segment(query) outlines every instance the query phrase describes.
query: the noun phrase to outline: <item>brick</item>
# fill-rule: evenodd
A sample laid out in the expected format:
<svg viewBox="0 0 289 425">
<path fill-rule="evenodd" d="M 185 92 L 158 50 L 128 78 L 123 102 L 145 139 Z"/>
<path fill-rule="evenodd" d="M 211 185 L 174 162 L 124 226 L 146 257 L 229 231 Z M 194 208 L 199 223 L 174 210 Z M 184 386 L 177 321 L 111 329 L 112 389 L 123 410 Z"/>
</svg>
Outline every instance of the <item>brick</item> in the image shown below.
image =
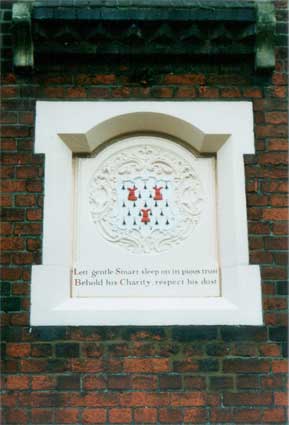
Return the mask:
<svg viewBox="0 0 289 425">
<path fill-rule="evenodd" d="M 171 393 L 171 399 L 170 404 L 173 406 L 189 406 L 187 407 L 194 406 L 202 406 L 206 404 L 206 398 L 204 394 L 199 392 L 188 392 L 186 393 Z"/>
<path fill-rule="evenodd" d="M 176 93 L 175 96 L 175 97 L 184 98 L 195 98 L 196 96 L 196 89 L 193 87 L 182 87 L 178 88 Z"/>
<path fill-rule="evenodd" d="M 34 114 L 35 113 L 27 111 L 29 112 L 20 112 L 19 115 L 19 123 L 24 124 L 33 124 L 34 122 Z"/>
<path fill-rule="evenodd" d="M 18 91 L 17 86 L 3 86 L 0 91 L 0 96 L 3 100 L 3 98 L 17 97 Z"/>
<path fill-rule="evenodd" d="M 71 367 L 73 372 L 88 372 L 86 373 L 101 372 L 103 369 L 103 364 L 101 360 L 81 359 L 72 359 L 71 362 Z"/>
<path fill-rule="evenodd" d="M 19 126 L 10 126 L 6 125 L 8 126 L 2 126 L 2 137 L 26 137 L 30 136 L 30 129 L 29 127 Z"/>
<path fill-rule="evenodd" d="M 2 297 L 1 307 L 2 311 L 6 312 L 10 312 L 19 311 L 20 309 L 21 303 L 21 299 L 18 297 Z"/>
<path fill-rule="evenodd" d="M 40 221 L 42 218 L 42 209 L 28 209 L 26 213 L 26 217 L 28 221 Z"/>
<path fill-rule="evenodd" d="M 8 207 L 12 206 L 12 197 L 9 193 L 9 195 L 5 195 L 1 194 L 0 197 L 0 203 L 1 209 L 4 207 Z"/>
<path fill-rule="evenodd" d="M 56 344 L 55 349 L 56 358 L 57 357 L 78 357 L 80 352 L 79 345 L 80 344 L 67 342 L 68 343 L 60 343 Z"/>
<path fill-rule="evenodd" d="M 286 112 L 276 111 L 277 112 L 273 111 L 274 112 L 269 112 L 265 113 L 265 121 L 270 124 L 284 124 L 288 123 L 288 115 Z"/>
<path fill-rule="evenodd" d="M 110 89 L 105 87 L 90 87 L 92 88 L 87 88 L 87 97 L 90 98 L 106 98 L 110 97 Z"/>
<path fill-rule="evenodd" d="M 250 375 L 247 373 L 244 375 L 238 375 L 237 378 L 237 388 L 244 389 L 255 389 L 260 388 L 259 375 Z"/>
<path fill-rule="evenodd" d="M 25 190 L 25 183 L 22 181 L 3 180 L 1 183 L 1 190 L 3 193 L 16 192 L 24 192 Z"/>
<path fill-rule="evenodd" d="M 31 351 L 31 347 L 30 344 L 22 343 L 24 344 L 18 343 L 8 343 L 7 346 L 6 352 L 8 356 L 14 357 L 18 357 L 20 358 L 29 356 Z"/>
<path fill-rule="evenodd" d="M 164 84 L 175 85 L 200 85 L 205 84 L 205 76 L 202 74 L 186 74 L 178 75 L 170 74 L 164 77 Z"/>
<path fill-rule="evenodd" d="M 288 151 L 288 140 L 286 139 L 270 139 L 268 143 L 268 150 L 275 151 Z"/>
<path fill-rule="evenodd" d="M 66 95 L 71 98 L 85 98 L 86 96 L 86 90 L 82 87 L 70 87 L 72 88 L 67 88 L 67 90 Z"/>
<path fill-rule="evenodd" d="M 50 357 L 52 354 L 52 346 L 51 344 L 41 343 L 32 343 L 31 350 L 31 356 L 34 357 Z"/>
<path fill-rule="evenodd" d="M 137 372 L 147 373 L 154 372 L 152 373 L 164 372 L 169 371 L 169 361 L 168 359 L 160 358 L 140 359 L 132 358 L 127 358 L 125 359 L 124 360 L 124 371 L 127 372 Z"/>
<path fill-rule="evenodd" d="M 47 361 L 43 359 L 33 359 L 29 360 L 21 360 L 20 364 L 20 368 L 23 373 L 36 373 L 45 372 L 47 367 Z"/>
<path fill-rule="evenodd" d="M 288 156 L 286 152 L 277 152 L 273 151 L 275 152 L 265 153 L 259 154 L 258 158 L 260 164 L 269 165 L 287 165 L 288 163 Z"/>
<path fill-rule="evenodd" d="M 25 179 L 38 177 L 41 174 L 40 171 L 39 167 L 33 166 L 20 166 L 16 168 L 16 177 L 20 179 Z"/>
<path fill-rule="evenodd" d="M 272 264 L 273 262 L 273 255 L 270 253 L 268 252 L 258 251 L 254 252 L 253 251 L 250 255 L 250 263 L 253 264 Z"/>
<path fill-rule="evenodd" d="M 277 342 L 283 341 L 287 341 L 288 335 L 286 326 L 279 326 L 275 327 L 269 328 L 269 339 L 273 341 L 279 341 Z"/>
<path fill-rule="evenodd" d="M 273 360 L 272 363 L 272 372 L 275 373 L 288 373 L 288 361 L 286 360 Z"/>
<path fill-rule="evenodd" d="M 148 424 L 152 423 L 153 424 L 157 423 L 157 409 L 155 408 L 150 408 L 147 407 L 143 408 L 136 408 L 134 411 L 134 419 L 135 423 Z"/>
<path fill-rule="evenodd" d="M 282 389 L 284 387 L 283 376 L 281 375 L 277 375 L 273 376 L 262 376 L 261 379 L 261 387 L 265 389 L 271 389 L 275 391 L 278 389 Z M 275 400 L 275 396 L 274 394 L 274 398 Z"/>
<path fill-rule="evenodd" d="M 288 239 L 285 237 L 268 237 L 266 238 L 265 239 L 265 247 L 266 249 L 275 250 L 287 250 L 288 248 Z"/>
<path fill-rule="evenodd" d="M 0 246 L 1 250 L 16 250 L 23 249 L 24 247 L 24 240 L 20 238 L 1 238 L 0 241 Z"/>
<path fill-rule="evenodd" d="M 263 356 L 273 357 L 276 356 L 280 356 L 280 349 L 278 345 L 276 344 L 272 344 L 266 343 L 268 344 L 263 344 L 259 346 L 260 354 Z"/>
<path fill-rule="evenodd" d="M 159 378 L 159 388 L 162 389 L 180 389 L 182 386 L 182 376 L 180 375 L 175 374 L 171 375 L 167 374 L 168 375 L 160 375 Z"/>
<path fill-rule="evenodd" d="M 98 408 L 93 408 L 95 409 L 90 408 L 86 408 L 83 410 L 82 417 L 82 423 L 85 424 L 93 424 L 106 423 L 106 409 Z"/>
<path fill-rule="evenodd" d="M 262 422 L 260 420 L 261 418 L 261 414 L 260 410 L 254 409 L 234 409 L 233 417 L 235 422 L 236 423 L 257 423 L 258 425 Z"/>
<path fill-rule="evenodd" d="M 94 376 L 88 375 L 90 376 L 85 376 L 83 379 L 83 388 L 86 390 L 96 390 L 105 389 L 107 386 L 105 377 L 101 375 L 97 376 L 93 375 Z"/>
<path fill-rule="evenodd" d="M 184 411 L 184 423 L 203 423 L 207 422 L 207 418 L 208 414 L 207 410 L 203 408 L 185 408 Z"/>
<path fill-rule="evenodd" d="M 158 98 L 171 98 L 173 95 L 173 89 L 169 87 L 153 87 L 151 90 L 152 96 Z"/>
<path fill-rule="evenodd" d="M 283 406 L 287 407 L 288 405 L 288 393 L 286 392 L 274 392 L 274 404 L 277 406 Z"/>
<path fill-rule="evenodd" d="M 195 360 L 188 358 L 189 359 L 178 361 L 174 361 L 173 364 L 173 368 L 174 372 L 185 373 L 190 372 L 194 372 L 199 371 L 199 362 Z"/>
<path fill-rule="evenodd" d="M 175 423 L 179 424 L 183 422 L 183 414 L 182 410 L 178 409 L 168 408 L 162 408 L 160 409 L 159 410 L 159 419 L 160 423 L 166 423 L 175 424 Z"/>
<path fill-rule="evenodd" d="M 288 183 L 286 182 L 282 182 L 278 181 L 276 182 L 273 181 L 262 184 L 262 190 L 265 192 L 274 192 L 287 193 L 288 191 Z"/>
<path fill-rule="evenodd" d="M 15 205 L 18 206 L 31 206 L 35 205 L 35 196 L 33 195 L 16 195 L 15 198 Z"/>
<path fill-rule="evenodd" d="M 110 423 L 123 424 L 127 423 L 131 423 L 132 417 L 132 413 L 131 409 L 127 408 L 113 408 L 109 410 L 109 419 Z"/>
<path fill-rule="evenodd" d="M 34 424 L 50 424 L 54 423 L 54 414 L 53 410 L 49 409 L 31 409 L 31 423 Z"/>
<path fill-rule="evenodd" d="M 54 389 L 55 387 L 55 378 L 51 376 L 41 375 L 35 376 L 35 375 L 31 377 L 32 381 L 31 385 L 33 390 L 42 390 L 42 391 Z"/>
<path fill-rule="evenodd" d="M 258 88 L 248 88 L 243 90 L 243 94 L 245 97 L 256 98 L 261 98 L 263 95 L 262 90 Z"/>
<path fill-rule="evenodd" d="M 64 97 L 65 91 L 66 90 L 62 87 L 47 87 L 43 89 L 43 93 L 45 97 L 52 98 L 60 98 Z"/>
<path fill-rule="evenodd" d="M 158 377 L 155 375 L 137 375 L 133 374 L 131 378 L 131 385 L 133 389 L 142 390 L 153 390 L 158 388 Z"/>
<path fill-rule="evenodd" d="M 82 346 L 82 351 L 85 356 L 89 357 L 93 357 L 98 358 L 102 356 L 104 351 L 104 349 L 103 345 L 99 344 L 92 343 L 88 343 L 83 345 Z M 115 353 L 114 353 L 115 355 L 117 354 Z"/>
<path fill-rule="evenodd" d="M 213 376 L 209 378 L 210 385 L 210 389 L 214 391 L 218 391 L 224 389 L 233 389 L 234 383 L 233 377 L 229 377 L 221 376 L 220 377 L 216 376 Z"/>
<path fill-rule="evenodd" d="M 264 310 L 279 310 L 286 309 L 287 307 L 287 300 L 282 297 L 270 297 L 263 299 L 263 304 Z"/>
<path fill-rule="evenodd" d="M 229 342 L 232 341 L 261 341 L 266 340 L 267 336 L 267 332 L 265 327 L 255 326 L 225 326 L 221 328 L 221 335 L 224 340 Z"/>
<path fill-rule="evenodd" d="M 29 192 L 42 192 L 43 190 L 43 183 L 41 181 L 35 180 L 30 180 L 32 181 L 27 181 L 26 186 L 26 190 Z"/>
<path fill-rule="evenodd" d="M 287 207 L 288 205 L 289 199 L 287 195 L 274 195 L 270 196 L 270 205 L 278 207 Z"/>
<path fill-rule="evenodd" d="M 37 223 L 22 224 L 18 223 L 15 226 L 15 232 L 14 230 L 15 235 L 19 236 L 22 235 L 40 235 L 42 231 L 42 225 Z"/>
<path fill-rule="evenodd" d="M 223 362 L 223 368 L 224 372 L 245 373 L 262 373 L 269 372 L 270 370 L 270 362 L 265 360 L 257 359 L 244 359 L 238 358 L 240 359 L 225 359 Z"/>
<path fill-rule="evenodd" d="M 161 392 L 155 393 L 157 392 L 143 392 L 137 391 L 139 392 L 120 393 L 120 398 L 119 405 L 126 407 L 139 407 L 137 406 L 144 407 L 144 406 L 151 407 L 155 407 L 168 406 L 171 402 L 170 398 L 168 393 Z M 196 395 L 196 402 L 198 401 Z"/>
<path fill-rule="evenodd" d="M 70 425 L 79 423 L 78 419 L 79 417 L 79 410 L 75 408 L 67 408 L 63 409 L 55 409 L 55 419 L 56 423 L 67 424 L 69 424 Z"/>
<path fill-rule="evenodd" d="M 286 137 L 288 130 L 287 126 L 283 125 L 274 125 L 268 124 L 266 125 L 257 125 L 255 129 L 256 136 L 260 138 L 265 137 Z"/>
<path fill-rule="evenodd" d="M 263 279 L 273 280 L 278 279 L 278 280 L 287 278 L 287 268 L 283 267 L 276 267 L 263 266 L 261 271 L 261 275 Z"/>
<path fill-rule="evenodd" d="M 125 327 L 122 334 L 124 339 L 126 340 L 127 339 L 135 341 L 152 340 L 159 341 L 164 338 L 166 337 L 166 336 L 164 328 L 160 327 Z"/>
<path fill-rule="evenodd" d="M 111 93 L 113 98 L 126 98 L 130 96 L 130 88 L 126 87 L 122 87 L 118 88 L 114 88 Z"/>
<path fill-rule="evenodd" d="M 199 93 L 200 97 L 207 98 L 218 98 L 219 96 L 219 90 L 217 88 L 205 87 L 200 87 L 199 89 Z"/>
<path fill-rule="evenodd" d="M 264 220 L 288 220 L 288 212 L 287 208 L 272 208 L 264 210 L 262 215 Z"/>
<path fill-rule="evenodd" d="M 278 423 L 286 421 L 286 418 L 285 409 L 281 408 L 271 408 L 269 409 L 264 409 L 262 417 L 263 423 Z"/>
<path fill-rule="evenodd" d="M 130 375 L 113 375 L 108 377 L 107 387 L 110 389 L 117 389 L 121 390 L 122 389 L 126 389 L 130 388 Z"/>
<path fill-rule="evenodd" d="M 243 406 L 241 405 L 247 406 L 245 405 L 252 406 L 262 406 L 271 405 L 272 403 L 272 393 L 267 393 L 263 392 L 262 394 L 254 393 L 245 393 L 241 392 L 243 393 L 225 393 L 224 396 L 224 405 L 233 406 Z"/>
<path fill-rule="evenodd" d="M 2 142 L 1 147 L 3 153 L 5 152 L 9 153 L 15 151 L 16 151 L 17 147 L 17 141 L 11 138 L 2 138 Z M 5 177 L 4 175 L 3 177 Z"/>
<path fill-rule="evenodd" d="M 80 74 L 76 76 L 75 81 L 77 85 L 110 85 L 115 83 L 116 78 L 114 74 L 100 74 L 94 75 L 84 74 Z"/>
<path fill-rule="evenodd" d="M 201 340 L 205 340 L 216 339 L 217 337 L 217 327 L 211 326 L 204 326 L 200 327 L 188 326 L 182 327 L 184 326 L 177 326 L 172 329 L 172 338 L 180 342 L 189 342 Z"/>
<path fill-rule="evenodd" d="M 237 87 L 233 87 L 231 88 L 227 88 L 221 89 L 221 97 L 232 98 L 239 98 L 241 95 L 240 91 Z"/>
<path fill-rule="evenodd" d="M 57 388 L 60 390 L 69 390 L 67 391 L 74 390 L 79 390 L 80 388 L 80 376 L 78 375 L 61 375 L 57 377 Z"/>
<path fill-rule="evenodd" d="M 7 377 L 6 386 L 8 390 L 25 390 L 29 389 L 29 377 L 27 376 L 22 376 L 12 375 Z"/>
<path fill-rule="evenodd" d="M 227 408 L 213 408 L 215 409 L 211 409 L 210 416 L 210 424 L 213 423 L 218 423 L 225 422 L 232 423 L 232 410 Z"/>
<path fill-rule="evenodd" d="M 28 424 L 28 414 L 26 410 L 22 408 L 23 409 L 19 409 L 15 408 L 8 411 L 6 418 L 7 422 L 5 423 L 21 425 L 22 424 Z"/>
</svg>

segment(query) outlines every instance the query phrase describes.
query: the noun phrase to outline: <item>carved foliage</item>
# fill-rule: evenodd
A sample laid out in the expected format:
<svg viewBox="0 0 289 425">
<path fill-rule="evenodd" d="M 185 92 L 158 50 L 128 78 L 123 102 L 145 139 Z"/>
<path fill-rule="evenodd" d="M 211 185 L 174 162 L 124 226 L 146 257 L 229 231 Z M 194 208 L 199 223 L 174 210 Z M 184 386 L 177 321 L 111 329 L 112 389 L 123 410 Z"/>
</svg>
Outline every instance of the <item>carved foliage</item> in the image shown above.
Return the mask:
<svg viewBox="0 0 289 425">
<path fill-rule="evenodd" d="M 163 142 L 157 146 L 148 142 L 143 142 L 120 150 L 106 157 L 98 167 L 90 181 L 88 190 L 90 214 L 98 233 L 106 240 L 115 245 L 122 247 L 135 254 L 148 254 L 159 253 L 169 250 L 189 237 L 199 220 L 203 202 L 203 197 L 201 183 L 193 165 L 196 160 L 190 153 L 180 150 L 170 150 L 169 143 Z M 119 198 L 118 194 L 120 182 L 126 181 L 128 182 L 139 181 L 149 179 L 156 181 L 168 181 L 173 189 L 173 194 L 170 199 L 172 203 L 171 212 L 174 216 L 174 226 L 161 226 L 145 226 L 127 227 L 119 225 Z"/>
</svg>

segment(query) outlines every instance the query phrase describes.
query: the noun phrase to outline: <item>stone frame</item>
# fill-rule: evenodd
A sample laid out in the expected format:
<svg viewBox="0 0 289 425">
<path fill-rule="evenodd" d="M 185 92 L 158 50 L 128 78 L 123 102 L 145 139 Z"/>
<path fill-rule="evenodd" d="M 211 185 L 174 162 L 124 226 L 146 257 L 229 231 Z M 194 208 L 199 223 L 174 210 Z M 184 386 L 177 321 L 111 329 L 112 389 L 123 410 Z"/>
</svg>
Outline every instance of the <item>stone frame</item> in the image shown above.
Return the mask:
<svg viewBox="0 0 289 425">
<path fill-rule="evenodd" d="M 43 242 L 43 265 L 32 266 L 31 325 L 258 325 L 262 324 L 261 288 L 259 266 L 249 264 L 248 239 L 243 154 L 254 154 L 253 114 L 251 102 L 206 102 L 146 101 L 113 102 L 108 101 L 90 102 L 42 102 L 37 102 L 35 152 L 45 154 L 45 188 Z M 82 153 L 93 151 L 116 137 L 136 132 L 156 132 L 178 139 L 202 153 L 215 153 L 217 160 L 217 207 L 220 259 L 222 278 L 222 296 L 217 298 L 161 299 L 146 301 L 142 298 L 84 299 L 70 298 L 70 288 L 73 236 L 73 195 L 74 189 L 73 152 Z"/>
</svg>

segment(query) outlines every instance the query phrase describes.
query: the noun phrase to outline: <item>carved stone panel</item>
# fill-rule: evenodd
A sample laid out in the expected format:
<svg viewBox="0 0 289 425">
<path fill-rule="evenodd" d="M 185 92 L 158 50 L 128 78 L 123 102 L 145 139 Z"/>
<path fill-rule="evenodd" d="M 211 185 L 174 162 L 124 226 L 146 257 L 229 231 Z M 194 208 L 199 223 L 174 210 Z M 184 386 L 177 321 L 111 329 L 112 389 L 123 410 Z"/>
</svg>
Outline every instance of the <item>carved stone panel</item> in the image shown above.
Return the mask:
<svg viewBox="0 0 289 425">
<path fill-rule="evenodd" d="M 164 146 L 155 146 L 146 141 L 118 151 L 103 160 L 94 173 L 90 181 L 88 189 L 90 215 L 99 234 L 110 243 L 121 247 L 134 254 L 150 254 L 164 252 L 185 240 L 192 232 L 199 220 L 203 204 L 201 183 L 194 166 L 195 159 L 192 154 L 190 162 L 182 150 L 177 153 Z"/>
<path fill-rule="evenodd" d="M 218 252 L 216 228 L 215 175 L 215 161 L 213 157 L 200 157 L 175 142 L 158 137 L 148 136 L 137 136 L 113 143 L 91 158 L 79 158 L 76 162 L 76 202 L 74 254 L 74 260 L 72 292 L 74 296 L 216 296 L 220 295 L 218 263 Z"/>
</svg>

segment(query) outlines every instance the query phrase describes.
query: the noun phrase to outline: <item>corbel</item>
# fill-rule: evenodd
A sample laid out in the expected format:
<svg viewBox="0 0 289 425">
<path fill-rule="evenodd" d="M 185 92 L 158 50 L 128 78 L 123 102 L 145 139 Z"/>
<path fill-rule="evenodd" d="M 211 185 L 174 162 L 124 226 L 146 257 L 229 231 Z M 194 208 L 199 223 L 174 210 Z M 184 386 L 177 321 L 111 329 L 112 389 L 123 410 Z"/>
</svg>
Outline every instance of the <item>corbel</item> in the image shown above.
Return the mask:
<svg viewBox="0 0 289 425">
<path fill-rule="evenodd" d="M 255 66 L 256 70 L 269 70 L 275 68 L 274 41 L 276 23 L 275 12 L 273 3 L 268 1 L 261 1 L 256 4 L 257 11 L 256 26 L 256 45 L 255 62 Z"/>
<path fill-rule="evenodd" d="M 27 2 L 18 2 L 13 4 L 12 13 L 13 39 L 14 46 L 13 53 L 13 63 L 14 67 L 18 70 L 32 70 L 34 65 L 34 52 L 32 34 L 32 21 L 31 17 L 32 3 L 31 1 Z"/>
</svg>

